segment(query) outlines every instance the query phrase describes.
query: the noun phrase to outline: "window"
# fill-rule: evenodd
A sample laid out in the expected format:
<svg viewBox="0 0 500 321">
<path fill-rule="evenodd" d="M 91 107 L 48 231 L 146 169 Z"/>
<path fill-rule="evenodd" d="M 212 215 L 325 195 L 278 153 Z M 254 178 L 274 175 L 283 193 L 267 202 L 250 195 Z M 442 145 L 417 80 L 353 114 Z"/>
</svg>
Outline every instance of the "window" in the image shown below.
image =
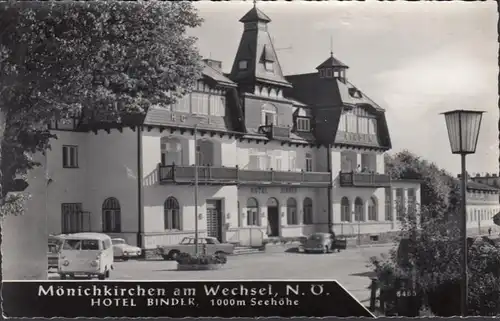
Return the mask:
<svg viewBox="0 0 500 321">
<path fill-rule="evenodd" d="M 343 197 L 341 200 L 341 221 L 344 222 L 349 222 L 351 221 L 350 208 L 350 203 L 348 198 L 347 197 Z"/>
<path fill-rule="evenodd" d="M 378 221 L 377 209 L 377 205 L 376 201 L 374 197 L 371 197 L 368 202 L 368 220 L 371 221 Z"/>
<path fill-rule="evenodd" d="M 305 157 L 306 163 L 306 169 L 304 169 L 308 172 L 312 172 L 313 170 L 313 161 L 312 154 L 308 153 L 307 152 Z"/>
<path fill-rule="evenodd" d="M 325 76 L 325 70 L 323 69 L 322 68 L 319 72 L 320 78 L 324 78 Z"/>
<path fill-rule="evenodd" d="M 392 209 L 392 192 L 391 188 L 385 188 L 385 221 L 391 221 L 393 220 Z"/>
<path fill-rule="evenodd" d="M 182 146 L 180 140 L 176 138 L 163 137 L 161 140 L 161 161 L 162 165 L 170 165 L 175 164 L 179 165 L 182 164 Z"/>
<path fill-rule="evenodd" d="M 117 199 L 113 197 L 107 199 L 103 202 L 102 209 L 102 228 L 103 232 L 121 232 L 121 210 L 120 205 Z"/>
<path fill-rule="evenodd" d="M 349 132 L 355 133 L 358 131 L 357 126 L 357 117 L 353 112 L 349 112 L 347 113 L 346 114 L 346 131 Z"/>
<path fill-rule="evenodd" d="M 287 201 L 287 225 L 296 225 L 298 224 L 297 209 L 297 204 L 295 199 L 293 198 L 289 198 Z"/>
<path fill-rule="evenodd" d="M 239 61 L 239 69 L 242 70 L 246 70 L 248 67 L 248 61 L 246 60 L 243 60 Z"/>
<path fill-rule="evenodd" d="M 347 131 L 347 116 L 346 114 L 342 114 L 340 118 L 338 127 L 338 131 Z"/>
<path fill-rule="evenodd" d="M 62 221 L 61 232 L 64 234 L 76 233 L 81 232 L 86 232 L 90 231 L 90 212 L 83 212 L 82 207 L 82 203 L 62 203 L 61 206 Z"/>
<path fill-rule="evenodd" d="M 173 106 L 173 111 L 188 113 L 190 112 L 191 99 L 191 95 L 190 94 L 186 94 L 186 95 L 179 99 L 177 101 Z"/>
<path fill-rule="evenodd" d="M 62 147 L 63 161 L 62 159 L 63 164 L 63 168 L 78 168 L 78 146 L 75 146 L 65 145 Z"/>
<path fill-rule="evenodd" d="M 280 157 L 276 157 L 275 160 L 275 168 L 273 168 L 277 171 L 281 171 L 282 169 L 282 158 Z"/>
<path fill-rule="evenodd" d="M 273 72 L 274 70 L 274 66 L 273 62 L 267 61 L 264 62 L 264 66 L 266 70 L 266 71 Z"/>
<path fill-rule="evenodd" d="M 191 113 L 195 114 L 204 115 L 208 115 L 209 113 L 209 96 L 205 94 L 201 93 L 192 93 L 191 96 Z"/>
<path fill-rule="evenodd" d="M 408 196 L 408 210 L 412 211 L 412 212 L 416 210 L 416 194 L 415 189 L 411 188 L 410 190 L 409 188 L 407 192 Z"/>
<path fill-rule="evenodd" d="M 309 132 L 310 130 L 310 119 L 308 118 L 297 118 L 297 122 L 296 127 L 297 125 L 297 131 Z"/>
<path fill-rule="evenodd" d="M 377 132 L 377 120 L 374 118 L 370 118 L 368 122 L 368 134 L 375 135 Z"/>
<path fill-rule="evenodd" d="M 247 201 L 247 225 L 250 226 L 260 226 L 259 212 L 259 208 L 258 201 L 254 198 L 249 198 Z"/>
<path fill-rule="evenodd" d="M 405 208 L 404 199 L 404 191 L 402 188 L 398 188 L 397 190 L 396 188 L 396 217 L 398 220 L 402 220 L 404 215 L 404 206 Z"/>
<path fill-rule="evenodd" d="M 329 69 L 326 69 L 326 76 L 327 78 L 331 78 L 333 74 L 333 73 L 331 68 L 327 68 Z"/>
<path fill-rule="evenodd" d="M 357 197 L 354 204 L 355 206 L 355 221 L 358 222 L 365 221 L 364 212 L 364 206 L 363 201 L 361 198 Z"/>
<path fill-rule="evenodd" d="M 173 197 L 168 197 L 164 204 L 164 230 L 181 230 L 181 223 L 180 208 L 177 199 Z"/>
<path fill-rule="evenodd" d="M 265 112 L 264 115 L 264 125 L 275 125 L 276 123 L 276 114 L 272 112 Z"/>
<path fill-rule="evenodd" d="M 304 199 L 303 206 L 303 224 L 313 224 L 313 204 L 311 198 L 308 198 L 308 197 Z"/>
<path fill-rule="evenodd" d="M 369 120 L 369 118 L 365 117 L 358 117 L 358 125 L 357 132 L 361 134 L 368 134 Z"/>
<path fill-rule="evenodd" d="M 289 170 L 291 171 L 295 171 L 296 169 L 296 154 L 293 152 L 289 152 Z"/>
<path fill-rule="evenodd" d="M 225 97 L 216 95 L 211 95 L 209 99 L 209 107 L 210 115 L 223 117 L 225 116 L 225 112 L 226 106 Z"/>
<path fill-rule="evenodd" d="M 250 154 L 249 159 L 248 169 L 253 170 L 258 170 L 259 168 L 259 156 L 257 155 L 251 155 Z"/>
</svg>

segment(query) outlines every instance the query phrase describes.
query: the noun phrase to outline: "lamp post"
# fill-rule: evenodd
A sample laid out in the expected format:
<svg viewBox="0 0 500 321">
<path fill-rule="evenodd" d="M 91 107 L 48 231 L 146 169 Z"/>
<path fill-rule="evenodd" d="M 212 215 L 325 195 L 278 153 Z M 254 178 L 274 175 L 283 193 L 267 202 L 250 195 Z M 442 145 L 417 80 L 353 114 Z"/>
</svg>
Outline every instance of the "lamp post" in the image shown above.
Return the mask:
<svg viewBox="0 0 500 321">
<path fill-rule="evenodd" d="M 461 160 L 461 229 L 462 235 L 461 239 L 462 251 L 461 274 L 462 272 L 461 293 L 461 312 L 462 316 L 466 316 L 468 311 L 468 285 L 467 256 L 468 246 L 467 242 L 466 191 L 467 184 L 466 159 L 466 155 L 475 153 L 479 134 L 483 111 L 461 110 L 455 110 L 444 113 L 451 149 L 453 154 L 461 154 Z"/>
<path fill-rule="evenodd" d="M 198 126 L 200 122 L 203 118 L 202 116 L 195 114 L 191 114 L 192 118 L 196 120 L 193 128 L 194 150 L 194 190 L 195 224 L 194 238 L 195 246 L 195 255 L 199 254 L 198 253 L 198 235 L 199 231 L 198 222 L 198 189 L 199 185 L 198 178 L 198 151 L 197 132 Z"/>
</svg>

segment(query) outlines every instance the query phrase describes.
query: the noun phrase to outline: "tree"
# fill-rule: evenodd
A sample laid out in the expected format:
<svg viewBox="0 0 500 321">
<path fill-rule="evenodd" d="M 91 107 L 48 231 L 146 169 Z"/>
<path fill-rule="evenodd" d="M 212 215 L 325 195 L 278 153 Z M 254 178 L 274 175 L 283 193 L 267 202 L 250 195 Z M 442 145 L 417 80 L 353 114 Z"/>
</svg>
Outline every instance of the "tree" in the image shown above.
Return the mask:
<svg viewBox="0 0 500 321">
<path fill-rule="evenodd" d="M 0 4 L 0 215 L 22 214 L 23 193 L 17 193 L 16 179 L 25 179 L 28 171 L 39 164 L 31 156 L 38 152 L 45 152 L 50 146 L 50 139 L 56 137 L 46 128 L 51 120 L 63 120 L 75 117 L 90 123 L 121 122 L 124 126 L 132 119 L 140 119 L 152 105 L 168 105 L 186 91 L 193 87 L 201 72 L 200 56 L 194 44 L 196 39 L 186 35 L 187 29 L 199 26 L 202 22 L 192 4 L 188 2 L 126 2 L 114 1 L 92 2 L 12 2 Z"/>
<path fill-rule="evenodd" d="M 423 159 L 406 150 L 393 155 L 395 156 L 385 155 L 385 162 L 386 172 L 390 175 L 392 179 L 416 179 L 422 181 L 421 188 L 421 204 L 429 209 L 424 216 L 440 216 L 441 213 L 455 213 L 460 201 L 460 197 L 458 181 L 451 175 L 444 170 L 440 169 L 434 164 Z"/>
</svg>

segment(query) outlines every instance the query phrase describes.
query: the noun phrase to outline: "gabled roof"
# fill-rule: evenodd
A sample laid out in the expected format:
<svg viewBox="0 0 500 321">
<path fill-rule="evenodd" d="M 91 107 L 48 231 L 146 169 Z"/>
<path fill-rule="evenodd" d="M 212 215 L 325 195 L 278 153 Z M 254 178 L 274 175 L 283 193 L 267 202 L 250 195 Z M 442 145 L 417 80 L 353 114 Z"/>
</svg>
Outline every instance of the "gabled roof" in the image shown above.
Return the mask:
<svg viewBox="0 0 500 321">
<path fill-rule="evenodd" d="M 334 67 L 348 69 L 349 67 L 336 58 L 332 55 L 331 56 L 316 68 L 317 70 L 325 68 Z"/>
<path fill-rule="evenodd" d="M 255 6 L 252 9 L 246 13 L 239 21 L 243 23 L 261 21 L 266 23 L 271 22 L 271 19 L 265 14 Z"/>
</svg>

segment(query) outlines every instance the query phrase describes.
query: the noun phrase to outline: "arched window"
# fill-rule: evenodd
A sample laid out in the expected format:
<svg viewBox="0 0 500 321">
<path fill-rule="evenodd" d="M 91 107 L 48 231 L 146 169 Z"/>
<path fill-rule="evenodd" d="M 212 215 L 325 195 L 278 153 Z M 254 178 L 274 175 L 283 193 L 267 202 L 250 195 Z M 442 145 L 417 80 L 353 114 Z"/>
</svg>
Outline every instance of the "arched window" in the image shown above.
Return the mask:
<svg viewBox="0 0 500 321">
<path fill-rule="evenodd" d="M 373 221 L 378 221 L 377 204 L 375 197 L 371 197 L 368 202 L 368 220 Z"/>
<path fill-rule="evenodd" d="M 364 221 L 365 221 L 364 212 L 364 208 L 363 201 L 361 198 L 357 197 L 354 204 L 355 206 L 355 219 L 357 222 Z"/>
<path fill-rule="evenodd" d="M 250 226 L 260 226 L 259 212 L 259 208 L 258 201 L 254 198 L 249 198 L 247 201 L 247 206 L 246 204 L 247 210 L 247 225 Z"/>
<path fill-rule="evenodd" d="M 303 204 L 303 224 L 313 224 L 313 203 L 311 199 L 312 198 L 306 198 L 304 199 Z"/>
<path fill-rule="evenodd" d="M 296 225 L 298 224 L 297 209 L 297 203 L 295 199 L 293 198 L 289 198 L 287 201 L 287 224 L 290 225 Z"/>
<path fill-rule="evenodd" d="M 350 208 L 350 203 L 348 198 L 347 197 L 343 197 L 341 200 L 341 221 L 344 222 L 349 222 L 351 221 Z"/>
<path fill-rule="evenodd" d="M 121 232 L 121 209 L 118 199 L 111 197 L 106 199 L 103 203 L 102 208 L 102 228 L 103 232 Z"/>
<path fill-rule="evenodd" d="M 181 230 L 181 223 L 180 208 L 177 199 L 173 197 L 168 197 L 164 204 L 164 226 L 165 230 Z"/>
<path fill-rule="evenodd" d="M 162 165 L 172 165 L 174 162 L 177 166 L 182 164 L 182 146 L 181 141 L 177 138 L 165 137 L 161 137 L 161 161 Z"/>
</svg>

